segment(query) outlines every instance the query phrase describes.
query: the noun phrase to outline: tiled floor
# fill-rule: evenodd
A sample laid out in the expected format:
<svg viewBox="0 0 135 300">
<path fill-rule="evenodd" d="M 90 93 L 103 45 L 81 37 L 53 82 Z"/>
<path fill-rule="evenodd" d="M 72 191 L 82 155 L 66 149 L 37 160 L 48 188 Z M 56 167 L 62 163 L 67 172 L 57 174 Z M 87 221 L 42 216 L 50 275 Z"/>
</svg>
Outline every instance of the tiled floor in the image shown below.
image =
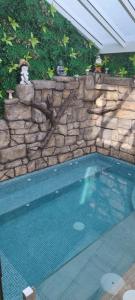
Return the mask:
<svg viewBox="0 0 135 300">
<path fill-rule="evenodd" d="M 111 300 L 109 299 L 121 300 L 124 293 L 127 289 L 135 288 L 134 278 L 135 270 L 135 265 L 133 265 L 135 261 L 135 233 L 133 229 L 135 222 L 135 213 L 132 213 L 129 217 L 116 226 L 110 231 L 102 236 L 97 242 L 90 246 L 64 266 L 58 271 L 41 284 L 38 290 L 41 300 L 102 300 Z M 111 272 L 116 273 L 122 276 L 125 274 L 124 278 L 126 282 L 126 285 L 122 291 L 116 296 L 106 295 L 101 286 L 100 282 L 103 275 Z M 130 269 L 129 273 L 127 271 Z"/>
<path fill-rule="evenodd" d="M 116 294 L 118 295 L 113 296 L 111 299 L 116 300 L 122 300 L 123 298 L 124 293 L 128 290 L 135 290 L 135 264 L 133 264 L 133 266 L 124 274 L 123 279 L 125 280 L 125 284 L 123 288 L 119 290 L 120 291 Z M 110 295 L 105 294 L 102 298 L 101 300 L 110 300 L 110 296 Z"/>
</svg>

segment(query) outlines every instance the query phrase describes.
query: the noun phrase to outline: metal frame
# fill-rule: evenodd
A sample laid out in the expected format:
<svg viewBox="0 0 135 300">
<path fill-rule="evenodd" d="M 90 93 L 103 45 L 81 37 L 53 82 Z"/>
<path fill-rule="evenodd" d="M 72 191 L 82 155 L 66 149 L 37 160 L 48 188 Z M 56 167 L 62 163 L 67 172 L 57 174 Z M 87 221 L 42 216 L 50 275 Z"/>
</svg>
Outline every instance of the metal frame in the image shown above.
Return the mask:
<svg viewBox="0 0 135 300">
<path fill-rule="evenodd" d="M 71 11 L 70 5 L 72 2 L 72 0 L 46 0 L 51 4 L 53 3 L 58 11 L 74 25 L 82 35 L 84 35 L 86 39 L 90 40 L 95 43 L 96 46 L 100 49 L 100 53 L 104 54 L 109 53 L 118 53 L 131 52 L 135 52 L 135 6 L 133 0 L 117 0 L 118 6 L 120 10 L 121 6 L 121 12 L 120 19 L 124 8 L 125 12 L 124 16 L 129 24 L 129 29 L 131 28 L 132 31 L 131 36 L 127 34 L 127 30 L 125 29 L 128 24 L 124 24 L 120 31 L 119 24 L 116 23 L 111 16 L 111 11 L 109 15 L 102 7 L 102 1 L 98 0 L 97 1 L 93 0 L 74 0 L 75 7 L 79 6 L 81 11 L 82 9 L 82 17 L 78 16 L 76 11 L 73 8 Z M 85 12 L 88 20 L 88 13 L 93 21 L 94 20 L 96 21 L 92 23 L 92 29 L 90 26 L 90 22 L 86 23 L 85 20 Z M 106 37 L 105 42 L 100 36 L 100 29 L 101 31 L 101 36 Z M 94 23 L 96 27 L 97 22 L 97 30 L 94 30 Z M 108 2 L 111 0 L 105 0 Z M 109 40 L 109 35 L 110 37 L 110 43 Z"/>
<path fill-rule="evenodd" d="M 129 1 L 131 0 L 119 0 L 119 1 L 122 5 L 133 20 L 134 22 L 135 20 L 135 8 L 131 2 Z"/>
<path fill-rule="evenodd" d="M 96 5 L 96 8 L 93 3 L 92 5 L 92 1 L 86 0 L 78 0 L 85 8 L 97 21 L 113 38 L 118 44 L 124 47 L 125 47 L 126 43 L 123 36 L 122 35 L 113 23 L 113 21 L 109 18 L 106 17 L 103 11 L 101 15 L 102 8 L 99 9 Z"/>
</svg>

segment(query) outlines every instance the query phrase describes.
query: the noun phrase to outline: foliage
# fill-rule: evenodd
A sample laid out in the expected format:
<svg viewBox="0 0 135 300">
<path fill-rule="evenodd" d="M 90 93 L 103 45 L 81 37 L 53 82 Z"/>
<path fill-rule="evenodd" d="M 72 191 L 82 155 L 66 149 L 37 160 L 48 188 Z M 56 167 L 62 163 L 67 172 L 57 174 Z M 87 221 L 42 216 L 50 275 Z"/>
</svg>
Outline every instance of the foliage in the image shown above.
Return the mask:
<svg viewBox="0 0 135 300">
<path fill-rule="evenodd" d="M 129 57 L 129 59 L 132 63 L 132 64 L 135 68 L 135 54 L 133 54 L 133 55 Z"/>
<path fill-rule="evenodd" d="M 45 0 L 11 0 L 0 0 L 0 103 L 6 95 L 6 90 L 15 87 L 17 75 L 19 60 L 23 58 L 30 62 L 30 79 L 43 79 L 52 78 L 56 73 L 56 68 L 61 58 L 63 60 L 64 66 L 68 72 L 68 75 L 81 74 L 85 73 L 85 70 L 87 66 L 94 63 L 96 55 L 98 51 L 92 42 L 85 40 L 71 24 L 71 23 L 64 18 L 58 13 L 53 5 L 49 5 Z M 0 104 L 0 110 L 2 105 Z"/>
<path fill-rule="evenodd" d="M 3 100 L 6 95 L 6 90 L 10 88 L 13 90 L 16 84 L 19 60 L 23 58 L 29 62 L 30 66 L 30 79 L 43 79 L 52 78 L 56 73 L 56 68 L 61 58 L 68 73 L 68 75 L 80 75 L 84 74 L 89 65 L 94 65 L 95 59 L 98 51 L 94 44 L 90 41 L 85 40 L 73 26 L 73 25 L 58 13 L 53 5 L 49 5 L 45 0 L 11 0 L 0 0 L 0 115 L 3 108 Z M 109 61 L 103 56 L 104 66 L 108 66 L 111 74 L 118 74 L 120 68 L 125 68 L 130 76 L 134 75 L 135 69 L 135 65 L 133 57 L 131 54 L 122 54 L 118 55 L 108 55 Z"/>
<path fill-rule="evenodd" d="M 119 69 L 119 73 L 118 73 L 122 79 L 123 78 L 126 77 L 127 73 L 128 73 L 126 69 L 123 67 Z"/>
<path fill-rule="evenodd" d="M 109 68 L 109 73 L 113 75 L 113 76 L 118 75 L 121 68 L 125 68 L 127 72 L 126 75 L 128 77 L 133 77 L 131 76 L 135 75 L 135 66 L 133 65 L 133 61 L 135 61 L 135 54 L 127 53 L 120 53 L 118 54 L 109 54 L 104 56 L 102 56 L 103 62 L 103 66 Z M 107 63 L 104 63 L 104 58 L 106 62 L 106 57 L 107 55 L 108 60 Z"/>
</svg>

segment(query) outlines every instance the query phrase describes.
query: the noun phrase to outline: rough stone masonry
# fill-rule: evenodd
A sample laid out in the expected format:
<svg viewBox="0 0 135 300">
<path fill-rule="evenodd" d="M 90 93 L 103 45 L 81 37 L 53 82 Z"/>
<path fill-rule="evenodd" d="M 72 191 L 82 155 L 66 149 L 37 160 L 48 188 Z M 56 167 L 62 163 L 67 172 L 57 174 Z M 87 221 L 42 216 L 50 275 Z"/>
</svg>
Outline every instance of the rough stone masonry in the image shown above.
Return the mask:
<svg viewBox="0 0 135 300">
<path fill-rule="evenodd" d="M 16 97 L 11 100 L 5 100 L 5 118 L 0 120 L 0 180 L 4 180 L 43 168 L 63 162 L 67 160 L 94 152 L 98 152 L 120 158 L 130 162 L 135 163 L 135 89 L 133 81 L 129 79 L 112 78 L 105 75 L 92 75 L 79 77 L 79 80 L 72 77 L 56 77 L 52 80 L 48 81 L 44 80 L 34 80 L 30 86 L 18 85 L 16 88 Z M 48 117 L 50 114 L 45 112 L 51 110 L 50 116 L 53 118 Z M 51 99 L 51 104 L 48 103 L 48 99 Z M 75 97 L 73 95 L 74 91 Z"/>
</svg>

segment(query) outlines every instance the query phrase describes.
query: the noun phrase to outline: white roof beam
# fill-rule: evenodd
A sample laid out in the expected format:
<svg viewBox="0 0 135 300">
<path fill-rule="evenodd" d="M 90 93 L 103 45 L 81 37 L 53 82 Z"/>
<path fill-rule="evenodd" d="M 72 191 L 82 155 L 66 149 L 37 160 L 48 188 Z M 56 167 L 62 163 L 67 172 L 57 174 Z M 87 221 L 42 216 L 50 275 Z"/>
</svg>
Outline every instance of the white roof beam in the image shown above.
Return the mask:
<svg viewBox="0 0 135 300">
<path fill-rule="evenodd" d="M 135 8 L 131 2 L 129 1 L 131 0 L 119 0 L 119 1 L 123 6 L 127 12 L 133 20 L 135 23 Z"/>
<path fill-rule="evenodd" d="M 113 38 L 120 46 L 125 47 L 126 45 L 125 41 L 122 35 L 113 23 L 113 21 L 111 21 L 109 16 L 105 16 L 105 14 L 100 7 L 99 9 L 97 4 L 96 7 L 92 1 L 93 0 L 78 0 L 85 8 L 97 21 Z"/>
<path fill-rule="evenodd" d="M 55 0 L 51 1 L 53 0 L 46 0 L 51 4 L 53 4 L 59 13 L 60 13 L 74 25 L 77 29 L 78 31 L 79 29 L 80 33 L 84 35 L 86 39 L 91 40 L 97 47 L 98 48 L 102 49 L 103 45 L 88 29 L 83 26 L 79 20 L 74 16 L 74 11 L 72 15 L 71 16 L 71 12 L 70 12 L 64 7 Z"/>
<path fill-rule="evenodd" d="M 106 54 L 119 53 L 124 53 L 135 52 L 135 42 L 129 42 L 125 48 L 124 48 L 117 44 L 112 44 L 104 45 L 102 49 L 100 49 L 100 53 L 102 54 Z"/>
</svg>

